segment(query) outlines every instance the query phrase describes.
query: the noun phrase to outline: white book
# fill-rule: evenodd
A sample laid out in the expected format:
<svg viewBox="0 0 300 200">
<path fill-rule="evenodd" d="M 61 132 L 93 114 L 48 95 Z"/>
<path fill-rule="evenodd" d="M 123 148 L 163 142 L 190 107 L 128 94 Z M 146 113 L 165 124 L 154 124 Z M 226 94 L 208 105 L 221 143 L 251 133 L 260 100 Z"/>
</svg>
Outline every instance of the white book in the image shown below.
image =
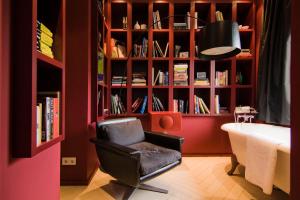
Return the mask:
<svg viewBox="0 0 300 200">
<path fill-rule="evenodd" d="M 158 9 L 156 12 L 157 28 L 160 29 L 162 29 L 160 18 L 160 15 Z"/>
<path fill-rule="evenodd" d="M 190 20 L 191 22 L 190 18 L 191 20 L 190 13 L 190 12 L 187 12 L 187 29 L 190 29 Z"/>
<path fill-rule="evenodd" d="M 215 95 L 215 112 L 216 114 L 220 114 L 220 110 L 219 99 L 219 95 Z"/>
<path fill-rule="evenodd" d="M 154 83 L 154 67 L 152 67 L 152 86 Z"/>
<path fill-rule="evenodd" d="M 195 12 L 194 25 L 194 29 L 197 29 L 198 25 L 198 12 Z"/>
<path fill-rule="evenodd" d="M 159 72 L 159 85 L 163 85 L 164 77 L 164 72 Z"/>
<path fill-rule="evenodd" d="M 36 141 L 38 147 L 41 144 L 42 140 L 42 103 L 39 103 L 37 107 L 36 106 L 37 111 L 37 115 L 36 117 L 37 123 L 37 127 L 36 125 L 37 130 Z"/>
<path fill-rule="evenodd" d="M 169 46 L 169 41 L 166 45 L 166 47 L 164 53 L 164 57 L 167 57 L 167 54 Z"/>
<path fill-rule="evenodd" d="M 159 70 L 156 77 L 154 82 L 153 85 L 155 86 L 158 80 L 160 72 L 160 70 Z"/>
</svg>

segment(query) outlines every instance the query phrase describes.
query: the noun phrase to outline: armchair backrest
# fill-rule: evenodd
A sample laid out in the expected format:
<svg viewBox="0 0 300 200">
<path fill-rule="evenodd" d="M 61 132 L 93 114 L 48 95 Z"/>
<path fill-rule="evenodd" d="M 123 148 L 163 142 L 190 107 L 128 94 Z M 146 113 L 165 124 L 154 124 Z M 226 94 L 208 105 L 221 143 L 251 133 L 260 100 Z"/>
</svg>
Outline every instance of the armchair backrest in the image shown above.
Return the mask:
<svg viewBox="0 0 300 200">
<path fill-rule="evenodd" d="M 135 118 L 124 118 L 122 119 L 117 119 L 104 121 L 97 124 L 97 138 L 109 141 L 117 144 L 126 146 L 143 141 L 145 139 L 145 135 L 140 120 Z"/>
</svg>

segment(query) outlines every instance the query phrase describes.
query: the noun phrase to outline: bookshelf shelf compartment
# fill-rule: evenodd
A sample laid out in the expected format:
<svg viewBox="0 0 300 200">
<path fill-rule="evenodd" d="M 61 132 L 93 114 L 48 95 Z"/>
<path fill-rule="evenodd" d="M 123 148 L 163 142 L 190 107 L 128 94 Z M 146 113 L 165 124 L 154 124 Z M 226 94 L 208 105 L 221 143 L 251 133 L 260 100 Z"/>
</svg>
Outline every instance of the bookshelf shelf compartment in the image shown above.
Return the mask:
<svg viewBox="0 0 300 200">
<path fill-rule="evenodd" d="M 15 38 L 12 43 L 12 53 L 13 59 L 12 63 L 13 71 L 18 73 L 13 73 L 12 104 L 12 118 L 15 125 L 12 129 L 12 156 L 16 158 L 30 158 L 58 143 L 64 139 L 65 93 L 65 16 L 66 4 L 65 0 L 35 0 L 31 1 L 14 1 L 14 11 L 12 14 L 12 38 Z M 53 119 L 53 125 L 48 126 L 49 128 L 43 132 L 48 134 L 47 141 L 40 142 L 43 134 L 41 130 Z M 48 97 L 48 104 L 41 103 Z M 46 108 L 48 108 L 48 113 L 53 113 L 53 115 L 46 115 Z M 20 39 L 20 33 L 22 33 L 22 37 Z M 46 52 L 50 57 L 46 56 Z"/>
<path fill-rule="evenodd" d="M 64 64 L 61 62 L 57 60 L 51 58 L 43 54 L 38 51 L 36 52 L 37 54 L 37 59 L 44 62 L 52 65 L 59 68 L 63 68 Z"/>
</svg>

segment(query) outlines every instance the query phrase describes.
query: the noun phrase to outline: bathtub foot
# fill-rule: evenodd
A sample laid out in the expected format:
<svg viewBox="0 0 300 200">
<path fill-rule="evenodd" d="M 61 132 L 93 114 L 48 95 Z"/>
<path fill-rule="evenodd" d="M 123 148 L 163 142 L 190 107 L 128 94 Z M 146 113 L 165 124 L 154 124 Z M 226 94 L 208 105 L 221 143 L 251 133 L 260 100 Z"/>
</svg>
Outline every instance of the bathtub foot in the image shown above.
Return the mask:
<svg viewBox="0 0 300 200">
<path fill-rule="evenodd" d="M 233 175 L 233 174 L 235 170 L 239 164 L 237 160 L 237 158 L 235 154 L 232 154 L 231 157 L 231 166 L 232 164 L 231 169 L 226 173 L 229 175 Z"/>
</svg>

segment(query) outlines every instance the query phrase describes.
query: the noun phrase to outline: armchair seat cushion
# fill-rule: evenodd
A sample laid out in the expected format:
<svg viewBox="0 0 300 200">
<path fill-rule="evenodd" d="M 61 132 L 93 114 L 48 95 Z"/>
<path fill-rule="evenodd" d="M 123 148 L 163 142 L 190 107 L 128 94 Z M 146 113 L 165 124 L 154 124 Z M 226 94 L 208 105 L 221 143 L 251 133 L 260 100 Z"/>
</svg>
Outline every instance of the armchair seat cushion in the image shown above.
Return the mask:
<svg viewBox="0 0 300 200">
<path fill-rule="evenodd" d="M 175 150 L 169 149 L 159 146 L 153 144 L 148 142 L 140 142 L 127 146 L 129 147 L 137 150 L 141 152 L 141 160 L 140 165 L 141 163 L 140 170 L 141 176 L 143 176 L 151 173 L 163 167 L 173 163 L 181 159 L 181 153 Z"/>
</svg>

